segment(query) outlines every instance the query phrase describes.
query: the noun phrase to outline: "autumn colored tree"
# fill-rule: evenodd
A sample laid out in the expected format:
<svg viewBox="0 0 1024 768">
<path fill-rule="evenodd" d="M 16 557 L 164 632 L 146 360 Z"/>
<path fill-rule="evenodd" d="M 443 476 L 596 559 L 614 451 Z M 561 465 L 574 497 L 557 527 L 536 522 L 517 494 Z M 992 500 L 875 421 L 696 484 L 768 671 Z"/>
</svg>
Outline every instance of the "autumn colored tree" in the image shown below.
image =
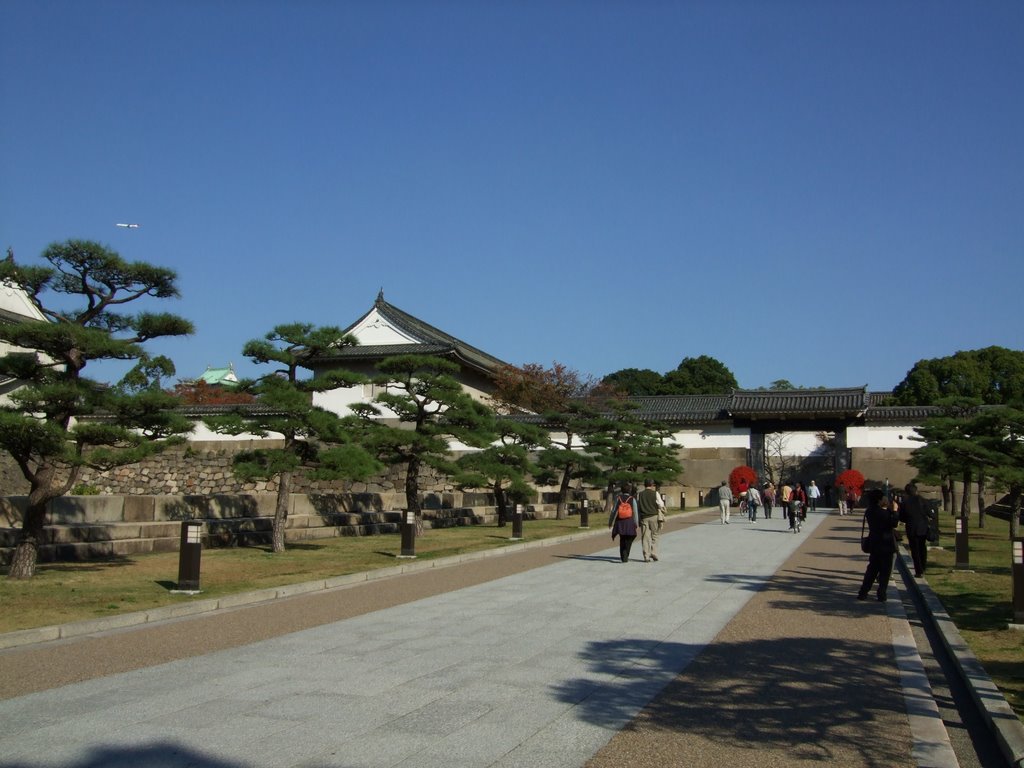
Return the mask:
<svg viewBox="0 0 1024 768">
<path fill-rule="evenodd" d="M 746 465 L 742 465 L 734 468 L 730 473 L 728 479 L 731 492 L 737 497 L 746 492 L 749 487 L 757 483 L 757 476 L 755 471 L 750 467 Z"/>
<path fill-rule="evenodd" d="M 182 381 L 176 384 L 171 393 L 184 405 L 230 405 L 252 403 L 257 399 L 252 393 L 243 391 L 235 387 L 230 388 L 217 386 L 213 386 L 202 380 Z"/>
</svg>

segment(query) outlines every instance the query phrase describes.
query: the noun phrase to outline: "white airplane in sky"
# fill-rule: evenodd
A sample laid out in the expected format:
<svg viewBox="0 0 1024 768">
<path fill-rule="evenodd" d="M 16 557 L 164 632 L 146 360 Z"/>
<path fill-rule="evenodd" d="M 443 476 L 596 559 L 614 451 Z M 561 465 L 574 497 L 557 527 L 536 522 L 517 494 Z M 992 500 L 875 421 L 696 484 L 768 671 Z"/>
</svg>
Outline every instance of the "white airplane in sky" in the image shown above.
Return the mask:
<svg viewBox="0 0 1024 768">
<path fill-rule="evenodd" d="M 139 228 L 140 225 L 136 223 L 117 223 L 116 226 L 122 228 L 129 228 L 133 229 L 135 228 Z"/>
</svg>

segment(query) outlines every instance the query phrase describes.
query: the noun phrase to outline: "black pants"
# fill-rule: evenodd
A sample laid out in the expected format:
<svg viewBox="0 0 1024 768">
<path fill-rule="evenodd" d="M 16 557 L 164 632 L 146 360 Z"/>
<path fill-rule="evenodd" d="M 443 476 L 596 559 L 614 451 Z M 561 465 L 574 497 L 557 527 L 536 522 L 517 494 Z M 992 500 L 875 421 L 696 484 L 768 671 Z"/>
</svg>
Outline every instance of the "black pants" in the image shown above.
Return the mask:
<svg viewBox="0 0 1024 768">
<path fill-rule="evenodd" d="M 908 546 L 912 557 L 916 576 L 920 576 L 924 574 L 927 564 L 927 535 L 908 535 Z"/>
<path fill-rule="evenodd" d="M 631 548 L 636 536 L 627 536 L 619 535 L 619 541 L 620 557 L 623 562 L 628 562 Z"/>
<path fill-rule="evenodd" d="M 870 553 L 868 563 L 859 593 L 860 598 L 866 597 L 876 579 L 878 584 L 877 591 L 878 600 L 885 600 L 888 586 L 893 566 L 895 553 L 891 551 L 875 551 Z"/>
</svg>

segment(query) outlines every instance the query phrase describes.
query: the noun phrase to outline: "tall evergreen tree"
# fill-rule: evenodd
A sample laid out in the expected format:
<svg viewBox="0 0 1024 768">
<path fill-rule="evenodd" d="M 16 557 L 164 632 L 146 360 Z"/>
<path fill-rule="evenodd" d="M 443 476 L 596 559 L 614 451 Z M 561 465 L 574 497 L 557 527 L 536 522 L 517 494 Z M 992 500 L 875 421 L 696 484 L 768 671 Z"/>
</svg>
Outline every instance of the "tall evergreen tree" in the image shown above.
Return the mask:
<svg viewBox="0 0 1024 768">
<path fill-rule="evenodd" d="M 379 374 L 372 380 L 383 389 L 370 404 L 361 404 L 353 408 L 365 421 L 364 444 L 386 465 L 403 465 L 406 470 L 405 492 L 407 509 L 420 517 L 421 511 L 419 485 L 421 468 L 430 467 L 450 477 L 458 471 L 448 446 L 451 438 L 469 447 L 484 448 L 494 439 L 492 411 L 465 392 L 455 377 L 459 370 L 457 363 L 438 357 L 419 355 L 400 355 L 383 359 L 377 366 Z M 385 424 L 381 419 L 396 420 L 396 425 Z"/>
<path fill-rule="evenodd" d="M 234 460 L 234 472 L 238 477 L 277 479 L 277 491 L 271 546 L 273 552 L 285 552 L 285 530 L 294 473 L 299 472 L 316 479 L 363 479 L 379 472 L 382 467 L 355 439 L 354 430 L 336 414 L 312 404 L 312 393 L 358 384 L 365 377 L 343 370 L 334 370 L 314 378 L 300 379 L 299 370 L 306 358 L 321 355 L 337 347 L 354 345 L 356 340 L 335 327 L 316 327 L 302 322 L 277 326 L 263 338 L 246 342 L 242 354 L 256 363 L 276 365 L 275 369 L 257 380 L 242 382 L 239 390 L 256 396 L 256 407 L 240 406 L 229 414 L 205 419 L 212 430 L 228 434 L 250 433 L 263 437 L 282 435 L 283 445 L 279 448 L 265 448 L 239 453 Z"/>
<path fill-rule="evenodd" d="M 151 357 L 143 345 L 157 338 L 190 335 L 194 327 L 187 320 L 167 313 L 122 314 L 120 307 L 149 298 L 166 299 L 179 297 L 174 271 L 144 263 L 124 261 L 116 252 L 92 241 L 71 240 L 49 246 L 41 256 L 49 266 L 21 266 L 11 257 L 0 263 L 0 283 L 20 287 L 47 320 L 0 325 L 0 339 L 24 350 L 0 357 L 0 373 L 25 383 L 11 395 L 12 404 L 0 408 L 0 446 L 11 454 L 31 488 L 9 574 L 14 579 L 31 578 L 35 572 L 49 502 L 67 493 L 74 486 L 83 467 L 103 469 L 134 463 L 168 445 L 168 438 L 190 431 L 192 424 L 174 412 L 175 398 L 162 390 L 161 382 L 175 373 L 172 362 L 163 356 Z M 135 361 L 135 365 L 119 383 L 110 387 L 82 374 L 89 363 L 101 361 Z M 53 294 L 53 304 L 42 302 L 46 293 Z"/>
</svg>

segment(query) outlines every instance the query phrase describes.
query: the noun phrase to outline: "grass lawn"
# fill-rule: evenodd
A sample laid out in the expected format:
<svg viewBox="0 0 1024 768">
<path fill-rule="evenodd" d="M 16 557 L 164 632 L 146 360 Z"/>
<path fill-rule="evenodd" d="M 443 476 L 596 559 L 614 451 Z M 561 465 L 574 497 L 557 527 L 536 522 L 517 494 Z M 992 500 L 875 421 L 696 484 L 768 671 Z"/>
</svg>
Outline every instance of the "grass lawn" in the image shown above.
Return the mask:
<svg viewBox="0 0 1024 768">
<path fill-rule="evenodd" d="M 930 550 L 927 581 L 940 599 L 964 638 L 1019 717 L 1024 718 L 1024 631 L 1011 629 L 1006 626 L 1013 621 L 1009 522 L 987 515 L 985 528 L 977 528 L 977 516 L 972 516 L 969 531 L 969 570 L 955 570 L 954 518 L 940 512 L 941 543 L 945 550 Z"/>
<path fill-rule="evenodd" d="M 0 574 L 0 632 L 52 625 L 154 608 L 196 599 L 190 596 L 170 594 L 178 578 L 178 552 L 125 557 L 99 561 L 39 564 L 34 579 L 19 581 L 7 579 L 6 568 Z M 397 565 L 402 543 L 398 533 L 361 537 L 343 537 L 288 543 L 286 552 L 274 555 L 265 546 L 203 550 L 201 557 L 201 599 L 367 571 Z M 517 545 L 511 540 L 512 524 L 500 528 L 493 524 L 427 530 L 415 540 L 417 559 L 425 560 L 475 551 Z M 578 516 L 565 520 L 526 520 L 522 527 L 526 542 L 580 532 Z M 603 528 L 602 521 L 591 518 L 592 529 Z"/>
</svg>

